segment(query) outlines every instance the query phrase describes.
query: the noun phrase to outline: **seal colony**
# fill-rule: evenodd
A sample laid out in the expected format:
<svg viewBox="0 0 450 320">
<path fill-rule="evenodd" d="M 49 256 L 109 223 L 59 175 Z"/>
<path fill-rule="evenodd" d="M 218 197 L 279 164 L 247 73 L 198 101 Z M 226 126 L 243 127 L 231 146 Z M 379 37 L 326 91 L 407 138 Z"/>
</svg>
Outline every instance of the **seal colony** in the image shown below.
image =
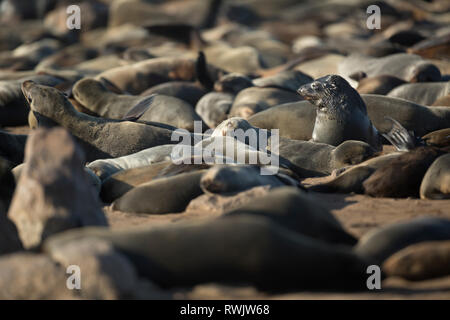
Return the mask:
<svg viewBox="0 0 450 320">
<path fill-rule="evenodd" d="M 367 1 L 248 1 L 168 1 L 122 0 L 78 2 L 83 16 L 80 30 L 69 30 L 65 24 L 66 0 L 3 1 L 0 14 L 0 228 L 0 298 L 53 299 L 147 299 L 240 297 L 252 299 L 288 293 L 294 297 L 367 297 L 371 279 L 369 266 L 380 266 L 379 281 L 383 290 L 370 290 L 370 298 L 448 298 L 450 226 L 450 57 L 448 0 L 378 3 L 382 12 L 381 29 L 365 29 Z M 79 265 L 84 275 L 82 290 L 65 290 L 67 266 Z"/>
</svg>

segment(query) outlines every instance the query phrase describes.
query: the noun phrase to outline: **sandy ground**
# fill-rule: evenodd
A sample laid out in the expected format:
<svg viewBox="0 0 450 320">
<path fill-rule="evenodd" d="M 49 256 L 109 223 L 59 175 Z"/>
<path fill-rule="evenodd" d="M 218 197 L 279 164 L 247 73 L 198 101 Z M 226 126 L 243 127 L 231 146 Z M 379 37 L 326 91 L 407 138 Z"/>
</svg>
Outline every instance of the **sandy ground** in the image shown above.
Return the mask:
<svg viewBox="0 0 450 320">
<path fill-rule="evenodd" d="M 372 198 L 367 196 L 354 194 L 327 194 L 310 192 L 312 198 L 316 198 L 320 204 L 326 206 L 340 221 L 347 230 L 358 238 L 373 228 L 392 223 L 425 216 L 445 217 L 450 219 L 450 200 L 428 200 L 412 199 Z M 450 299 L 450 277 L 422 281 L 410 282 L 397 278 L 389 278 L 383 281 L 382 290 L 375 292 L 370 291 L 353 293 L 325 292 L 297 292 L 281 294 L 270 294 L 258 291 L 252 287 L 236 287 L 213 284 L 200 285 L 188 290 L 182 289 L 171 291 L 171 297 L 178 299 Z M 217 214 L 206 212 L 188 212 L 172 214 L 158 215 L 136 214 L 113 211 L 105 206 L 104 208 L 110 224 L 113 229 L 120 229 L 137 226 L 173 223 L 184 220 L 216 218 Z M 328 180 L 330 176 L 320 178 L 312 178 L 302 181 L 306 184 L 311 185 Z M 28 129 L 24 127 L 7 128 L 8 132 L 19 133 L 27 133 Z M 392 148 L 387 146 L 383 152 L 391 152 Z"/>
</svg>

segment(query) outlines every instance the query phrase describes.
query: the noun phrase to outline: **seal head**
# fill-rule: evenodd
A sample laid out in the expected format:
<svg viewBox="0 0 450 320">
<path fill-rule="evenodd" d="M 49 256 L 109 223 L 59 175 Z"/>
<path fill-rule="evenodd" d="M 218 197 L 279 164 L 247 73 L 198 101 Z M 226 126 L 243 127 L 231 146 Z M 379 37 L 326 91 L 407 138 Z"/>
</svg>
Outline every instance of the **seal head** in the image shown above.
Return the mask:
<svg viewBox="0 0 450 320">
<path fill-rule="evenodd" d="M 326 143 L 331 145 L 336 146 L 347 140 L 356 140 L 363 141 L 368 143 L 377 150 L 382 150 L 381 138 L 378 132 L 371 122 L 368 116 L 365 103 L 356 90 L 352 88 L 348 82 L 343 78 L 337 75 L 329 75 L 318 79 L 311 83 L 302 86 L 298 89 L 298 93 L 305 99 L 309 101 L 317 107 L 315 124 L 313 129 L 312 138 L 314 142 Z"/>
</svg>

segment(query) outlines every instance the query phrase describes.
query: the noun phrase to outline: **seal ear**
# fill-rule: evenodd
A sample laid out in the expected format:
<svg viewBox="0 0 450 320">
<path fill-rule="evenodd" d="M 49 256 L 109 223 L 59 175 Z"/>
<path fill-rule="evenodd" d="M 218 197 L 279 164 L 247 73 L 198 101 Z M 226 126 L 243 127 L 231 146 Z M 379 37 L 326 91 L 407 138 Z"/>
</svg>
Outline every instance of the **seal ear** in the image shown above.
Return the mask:
<svg viewBox="0 0 450 320">
<path fill-rule="evenodd" d="M 123 121 L 135 121 L 139 119 L 151 106 L 153 100 L 156 95 L 157 94 L 152 94 L 144 99 L 128 110 L 128 111 L 122 118 Z"/>
<path fill-rule="evenodd" d="M 358 82 L 364 78 L 368 77 L 366 73 L 362 71 L 358 71 L 358 72 L 353 73 L 349 75 L 349 79 L 350 78 L 353 80 L 358 81 Z"/>
</svg>

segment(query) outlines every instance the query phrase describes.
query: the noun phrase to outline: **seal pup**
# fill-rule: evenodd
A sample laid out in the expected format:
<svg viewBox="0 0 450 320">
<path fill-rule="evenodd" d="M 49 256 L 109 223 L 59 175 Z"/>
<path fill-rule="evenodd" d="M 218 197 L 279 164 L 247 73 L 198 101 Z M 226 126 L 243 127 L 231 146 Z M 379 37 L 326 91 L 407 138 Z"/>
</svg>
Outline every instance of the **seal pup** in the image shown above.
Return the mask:
<svg viewBox="0 0 450 320">
<path fill-rule="evenodd" d="M 436 158 L 444 153 L 438 149 L 430 147 L 420 147 L 405 153 L 378 168 L 363 184 L 365 193 L 371 196 L 378 197 L 419 197 L 420 186 L 423 178 L 427 170 Z"/>
<path fill-rule="evenodd" d="M 189 164 L 175 164 L 171 159 L 166 161 L 158 162 L 146 166 L 124 170 L 111 175 L 102 182 L 100 196 L 105 203 L 110 203 L 123 195 L 135 187 L 163 177 L 170 177 L 175 175 L 203 169 L 207 169 L 212 165 L 203 163 L 196 164 L 193 159 Z"/>
<path fill-rule="evenodd" d="M 132 189 L 116 200 L 112 204 L 112 209 L 127 212 L 138 213 L 155 214 L 176 213 L 184 211 L 190 201 L 204 192 L 200 187 L 200 180 L 206 170 L 197 170 L 190 172 L 184 173 L 169 177 L 163 177 L 140 185 Z"/>
<path fill-rule="evenodd" d="M 382 147 L 382 142 L 381 137 L 377 130 L 372 124 L 369 118 L 365 104 L 356 90 L 351 87 L 346 80 L 339 76 L 335 75 L 329 75 L 318 79 L 311 83 L 300 87 L 297 92 L 305 99 L 317 106 L 317 111 L 316 118 L 312 135 L 312 141 L 316 142 L 325 143 L 336 146 L 347 140 L 357 140 L 366 142 L 372 146 L 376 151 L 381 151 Z"/>
<path fill-rule="evenodd" d="M 371 259 L 376 263 L 380 265 L 390 256 L 404 248 L 413 244 L 428 241 L 435 241 L 450 240 L 450 220 L 443 218 L 428 217 L 424 218 L 417 218 L 411 221 L 395 223 L 371 230 L 362 236 L 354 248 L 354 252 L 363 257 Z"/>
<path fill-rule="evenodd" d="M 240 192 L 258 186 L 267 185 L 273 187 L 279 187 L 287 185 L 295 186 L 299 185 L 298 181 L 284 174 L 279 173 L 274 175 L 261 175 L 260 168 L 259 166 L 251 165 L 215 165 L 206 172 L 202 177 L 200 181 L 200 186 L 204 193 L 229 193 Z"/>
<path fill-rule="evenodd" d="M 129 169 L 143 167 L 154 163 L 171 160 L 171 154 L 173 149 L 176 145 L 172 144 L 170 145 L 161 145 L 150 148 L 128 155 L 111 159 L 99 159 L 87 164 L 87 167 L 93 171 L 102 181 L 114 174 L 121 171 Z"/>
<path fill-rule="evenodd" d="M 450 199 L 450 154 L 446 154 L 437 158 L 431 165 L 426 172 L 422 180 L 420 187 L 420 199 Z"/>
<path fill-rule="evenodd" d="M 125 121 L 109 120 L 90 116 L 76 111 L 64 94 L 54 88 L 38 85 L 31 81 L 27 81 L 22 84 L 23 93 L 27 100 L 31 109 L 38 120 L 39 126 L 52 126 L 56 123 L 68 129 L 72 135 L 77 138 L 85 152 L 87 161 L 92 161 L 101 158 L 105 158 L 118 157 L 130 154 L 155 146 L 173 143 L 171 139 L 173 131 L 155 126 Z"/>
<path fill-rule="evenodd" d="M 192 106 L 184 101 L 174 97 L 155 94 L 146 97 L 126 95 L 120 95 L 110 91 L 98 80 L 86 78 L 77 82 L 74 86 L 72 91 L 75 98 L 79 103 L 90 111 L 102 117 L 110 119 L 121 119 L 134 115 L 136 119 L 144 121 L 165 123 L 178 128 L 186 129 L 190 131 L 194 131 L 194 121 L 203 121 L 195 112 Z"/>
<path fill-rule="evenodd" d="M 134 264 L 139 275 L 153 281 L 163 287 L 184 287 L 209 282 L 232 283 L 250 283 L 263 290 L 338 289 L 350 290 L 365 288 L 367 277 L 367 262 L 349 250 L 347 246 L 331 245 L 291 231 L 266 218 L 253 215 L 241 215 L 193 223 L 183 222 L 171 225 L 147 227 L 120 231 L 97 228 L 87 228 L 67 232 L 56 235 L 46 241 L 43 247 L 45 252 L 50 254 L 66 243 L 89 237 L 94 237 L 108 241 Z"/>
</svg>

